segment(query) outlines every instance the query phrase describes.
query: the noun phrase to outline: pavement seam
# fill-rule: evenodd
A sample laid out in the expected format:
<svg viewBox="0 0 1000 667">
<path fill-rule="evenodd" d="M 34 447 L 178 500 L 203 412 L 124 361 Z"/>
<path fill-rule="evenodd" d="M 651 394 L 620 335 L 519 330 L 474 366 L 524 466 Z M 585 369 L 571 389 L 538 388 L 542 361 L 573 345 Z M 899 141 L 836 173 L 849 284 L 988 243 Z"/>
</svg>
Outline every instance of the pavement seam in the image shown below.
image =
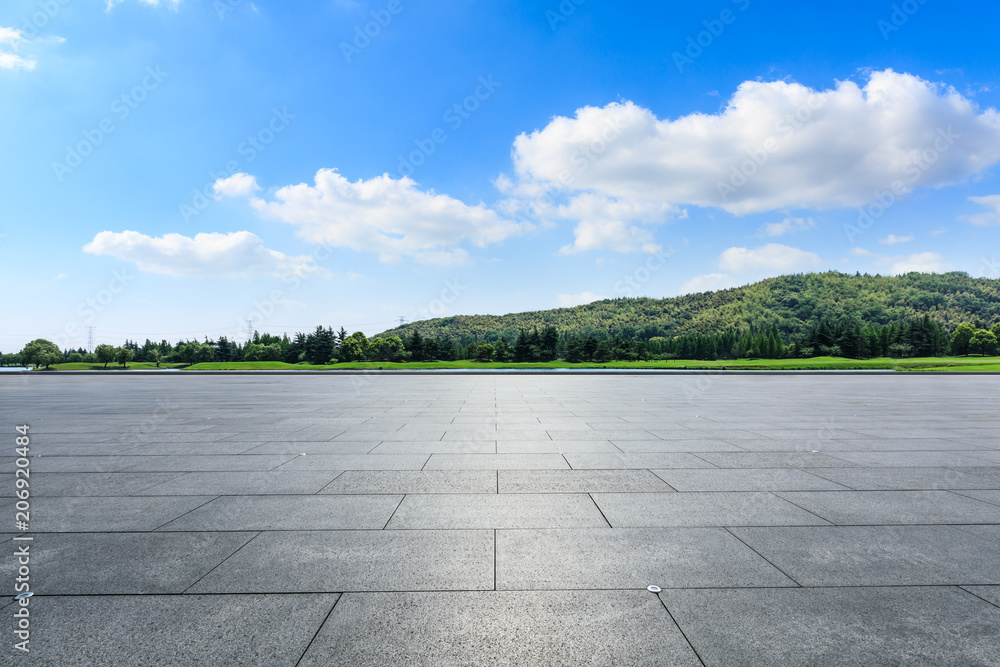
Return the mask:
<svg viewBox="0 0 1000 667">
<path fill-rule="evenodd" d="M 403 494 L 403 495 L 396 507 L 383 527 L 382 530 L 385 530 L 404 500 L 405 500 L 407 494 Z"/>
<path fill-rule="evenodd" d="M 211 499 L 195 507 L 190 510 L 179 515 L 146 532 L 155 532 L 175 521 L 205 506 L 221 497 L 220 495 L 213 495 Z M 152 498 L 161 497 L 170 497 L 168 496 L 143 496 L 146 497 Z M 115 496 L 115 498 L 121 498 L 121 496 Z M 175 496 L 178 497 L 186 497 L 184 496 Z"/>
<path fill-rule="evenodd" d="M 613 528 L 603 511 L 600 507 L 596 502 L 594 498 L 592 493 L 587 493 L 587 495 L 600 513 L 602 517 L 607 524 L 609 528 Z"/>
<path fill-rule="evenodd" d="M 1000 604 L 991 601 L 969 590 L 964 587 L 966 585 L 960 585 L 956 587 L 964 592 L 977 598 L 995 607 L 1000 608 Z"/>
<path fill-rule="evenodd" d="M 302 654 L 295 664 L 295 667 L 299 665 L 304 658 L 327 621 L 332 614 L 339 601 L 344 597 L 345 593 L 339 593 L 331 608 L 319 625 L 316 631 L 304 650 Z"/>
<path fill-rule="evenodd" d="M 803 585 L 793 578 L 787 573 L 759 552 L 733 532 L 729 527 L 722 527 L 722 529 L 732 536 L 770 565 L 795 584 L 798 588 L 803 588 Z"/>
<path fill-rule="evenodd" d="M 657 592 L 656 596 L 673 623 L 689 646 L 702 666 L 706 667 L 706 664 L 691 641 L 688 637 L 672 614 L 661 596 Z"/>
<path fill-rule="evenodd" d="M 223 559 L 181 592 L 181 595 L 187 594 L 188 591 L 195 586 L 235 555 L 241 550 L 261 535 L 265 531 L 258 531 L 257 534 L 248 539 L 245 543 L 235 550 L 228 556 Z"/>
</svg>

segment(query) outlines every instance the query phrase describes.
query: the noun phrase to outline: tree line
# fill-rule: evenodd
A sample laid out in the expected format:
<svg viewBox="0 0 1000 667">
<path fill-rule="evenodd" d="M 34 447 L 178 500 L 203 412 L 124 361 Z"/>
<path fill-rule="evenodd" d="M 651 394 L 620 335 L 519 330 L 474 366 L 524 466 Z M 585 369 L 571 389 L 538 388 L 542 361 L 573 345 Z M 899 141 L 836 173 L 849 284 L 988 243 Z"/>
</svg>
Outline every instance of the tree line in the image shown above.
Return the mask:
<svg viewBox="0 0 1000 667">
<path fill-rule="evenodd" d="M 775 324 L 707 334 L 695 333 L 666 337 L 653 325 L 627 338 L 597 330 L 561 335 L 554 326 L 519 330 L 514 337 L 491 336 L 487 340 L 430 338 L 415 330 L 408 336 L 378 336 L 369 338 L 363 333 L 318 326 L 313 332 L 279 336 L 256 332 L 244 343 L 227 338 L 154 342 L 148 339 L 141 345 L 128 339 L 122 346 L 98 345 L 92 353 L 83 349 L 63 350 L 43 338 L 31 342 L 17 354 L 0 355 L 0 364 L 45 366 L 66 362 L 128 365 L 131 361 L 188 365 L 205 362 L 266 361 L 319 365 L 361 361 L 412 362 L 475 360 L 483 362 L 546 362 L 561 359 L 571 363 L 620 361 L 773 359 L 833 356 L 860 359 L 879 357 L 923 357 L 996 353 L 1000 336 L 1000 321 L 989 327 L 982 322 L 962 322 L 950 333 L 942 323 L 928 316 L 867 327 L 855 318 L 821 319 L 803 335 L 790 340 Z"/>
</svg>

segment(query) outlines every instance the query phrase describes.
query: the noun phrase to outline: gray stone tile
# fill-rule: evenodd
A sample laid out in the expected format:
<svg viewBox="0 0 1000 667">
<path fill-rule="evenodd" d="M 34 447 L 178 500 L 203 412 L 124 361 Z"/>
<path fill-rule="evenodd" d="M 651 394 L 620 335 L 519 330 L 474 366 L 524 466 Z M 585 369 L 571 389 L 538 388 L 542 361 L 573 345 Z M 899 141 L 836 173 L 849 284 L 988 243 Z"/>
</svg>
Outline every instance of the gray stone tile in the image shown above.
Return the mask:
<svg viewBox="0 0 1000 667">
<path fill-rule="evenodd" d="M 261 471 L 273 469 L 290 460 L 292 456 L 287 455 L 184 455 L 162 456 L 140 456 L 132 457 L 133 464 L 123 469 L 129 472 L 169 472 L 236 471 Z"/>
<path fill-rule="evenodd" d="M 857 467 L 856 463 L 843 459 L 840 455 L 832 456 L 823 453 L 803 452 L 738 452 L 734 453 L 698 453 L 699 457 L 720 468 L 748 469 L 757 468 L 828 468 Z"/>
<path fill-rule="evenodd" d="M 249 541 L 255 533 L 228 532 L 204 533 L 66 533 L 37 536 L 30 548 L 33 579 L 32 588 L 35 593 L 47 595 L 180 594 Z M 5 558 L 0 563 L 0 572 L 6 581 L 13 581 L 17 564 L 15 558 Z M 4 546 L 13 554 L 15 548 L 9 543 Z"/>
<path fill-rule="evenodd" d="M 953 526 L 848 526 L 844 527 L 731 528 L 731 532 L 800 584 L 807 586 L 871 586 L 894 585 L 980 584 L 1000 583 L 1000 573 L 995 566 L 997 539 L 988 535 L 977 535 Z"/>
<path fill-rule="evenodd" d="M 748 526 L 815 525 L 827 524 L 824 520 L 770 493 L 747 492 L 735 493 L 700 493 L 692 492 L 663 494 L 651 493 L 593 493 L 593 498 L 613 528 L 688 526 Z"/>
<path fill-rule="evenodd" d="M 402 664 L 413 665 L 505 664 L 510 665 L 619 665 L 658 664 L 696 667 L 700 662 L 657 599 L 649 593 L 633 591 L 492 592 L 348 594 L 343 597 L 301 662 L 302 666 L 331 664 L 370 665 Z"/>
<path fill-rule="evenodd" d="M 658 529 L 497 530 L 496 578 L 498 590 L 554 590 L 627 588 L 640 589 L 653 584 L 664 588 L 677 587 L 732 586 L 746 587 L 765 586 L 794 586 L 792 581 L 722 528 L 670 528 Z"/>
<path fill-rule="evenodd" d="M 982 459 L 971 456 L 975 452 L 935 451 L 894 451 L 892 452 L 843 452 L 837 454 L 838 458 L 853 462 L 859 465 L 873 467 L 951 467 L 974 466 L 987 466 L 994 465 Z M 802 465 L 806 468 L 818 466 Z"/>
<path fill-rule="evenodd" d="M 247 471 L 245 472 L 201 472 L 187 473 L 155 486 L 147 488 L 137 494 L 161 496 L 176 495 L 194 495 L 210 493 L 217 495 L 316 494 L 338 475 L 340 471 Z"/>
<path fill-rule="evenodd" d="M 172 473 L 46 473 L 32 478 L 31 493 L 34 497 L 51 496 L 128 496 L 138 494 L 143 490 L 152 487 L 179 476 L 184 473 L 170 472 Z"/>
<path fill-rule="evenodd" d="M 381 441 L 373 441 L 356 442 L 344 441 L 322 442 L 290 442 L 286 441 L 261 443 L 253 446 L 242 453 L 246 454 L 281 454 L 300 455 L 304 452 L 308 455 L 351 454 L 366 454 L 379 445 Z"/>
<path fill-rule="evenodd" d="M 670 492 L 671 488 L 660 479 L 647 470 L 567 470 L 517 471 L 503 470 L 498 473 L 499 493 L 523 493 L 527 494 L 556 493 L 629 492 Z"/>
<path fill-rule="evenodd" d="M 835 492 L 779 492 L 779 496 L 838 525 L 932 524 L 1000 523 L 1000 507 L 995 506 L 946 491 L 865 491 Z"/>
<path fill-rule="evenodd" d="M 423 454 L 392 454 L 322 455 L 295 457 L 280 467 L 281 471 L 292 470 L 341 470 L 345 471 L 356 470 L 420 470 L 428 460 L 429 455 Z"/>
<path fill-rule="evenodd" d="M 519 470 L 542 469 L 568 469 L 569 466 L 563 456 L 555 453 L 542 453 L 538 454 L 432 454 L 425 467 L 426 470 Z"/>
<path fill-rule="evenodd" d="M 346 471 L 322 490 L 320 494 L 363 494 L 460 493 L 496 493 L 496 471 L 428 471 Z"/>
<path fill-rule="evenodd" d="M 679 452 L 740 452 L 744 450 L 740 447 L 725 441 L 708 439 L 692 439 L 688 440 L 672 439 L 670 440 L 615 440 L 611 441 L 621 450 L 627 453 L 652 452 L 656 453 Z"/>
<path fill-rule="evenodd" d="M 494 587 L 494 540 L 492 531 L 339 531 L 263 533 L 203 579 L 189 593 L 273 593 L 306 592 L 475 590 L 488 590 Z"/>
<path fill-rule="evenodd" d="M 39 532 L 150 531 L 210 501 L 214 495 L 153 498 L 149 497 L 83 497 L 40 497 L 31 502 L 31 531 Z"/>
<path fill-rule="evenodd" d="M 991 504 L 1000 506 L 1000 490 L 994 490 L 970 490 L 956 491 L 955 493 L 960 495 Z"/>
<path fill-rule="evenodd" d="M 383 529 L 403 496 L 385 495 L 335 495 L 285 496 L 271 495 L 267 496 L 222 496 L 194 511 L 162 527 L 162 531 L 261 530 L 274 530 L 279 531 L 304 530 Z"/>
<path fill-rule="evenodd" d="M 796 469 L 701 469 L 653 470 L 652 472 L 678 491 L 768 491 L 791 490 L 841 490 L 845 487 L 804 471 Z"/>
<path fill-rule="evenodd" d="M 258 664 L 264 655 L 268 665 L 294 667 L 339 596 L 332 595 L 265 596 L 259 595 L 203 596 L 116 596 L 110 605 L 108 597 L 45 597 L 43 612 L 32 617 L 31 664 L 68 665 L 74 664 L 132 666 L 196 664 L 235 665 Z"/>
<path fill-rule="evenodd" d="M 1000 585 L 993 586 L 963 586 L 962 588 L 971 593 L 985 600 L 998 607 L 1000 607 Z"/>
<path fill-rule="evenodd" d="M 706 590 L 670 590 L 659 595 L 706 666 L 745 665 L 784 667 L 811 665 L 854 667 L 858 665 L 934 665 L 963 666 L 995 664 L 1000 647 L 1000 610 L 955 588 L 839 588 L 827 589 Z"/>
<path fill-rule="evenodd" d="M 838 483 L 846 487 L 857 490 L 927 490 L 950 489 L 980 489 L 995 488 L 998 483 L 975 475 L 961 472 L 950 468 L 916 467 L 904 468 L 863 468 L 841 469 L 816 469 L 811 471 L 816 475 Z"/>
<path fill-rule="evenodd" d="M 479 454 L 484 453 L 497 453 L 496 440 L 483 440 L 481 441 L 437 441 L 409 442 L 405 441 L 383 442 L 372 450 L 371 454 L 404 454 L 469 453 Z"/>
<path fill-rule="evenodd" d="M 566 453 L 565 457 L 572 469 L 607 469 L 611 470 L 636 469 L 703 468 L 711 468 L 715 466 L 691 454 L 685 453 L 632 453 L 612 454 L 590 453 Z"/>
<path fill-rule="evenodd" d="M 573 528 L 607 527 L 607 523 L 590 497 L 585 494 L 465 494 L 407 495 L 388 523 L 386 529 L 440 529 Z"/>
<path fill-rule="evenodd" d="M 581 441 L 497 441 L 497 453 L 554 453 L 577 452 L 603 452 L 620 453 L 620 449 L 610 442 L 603 440 Z"/>
</svg>

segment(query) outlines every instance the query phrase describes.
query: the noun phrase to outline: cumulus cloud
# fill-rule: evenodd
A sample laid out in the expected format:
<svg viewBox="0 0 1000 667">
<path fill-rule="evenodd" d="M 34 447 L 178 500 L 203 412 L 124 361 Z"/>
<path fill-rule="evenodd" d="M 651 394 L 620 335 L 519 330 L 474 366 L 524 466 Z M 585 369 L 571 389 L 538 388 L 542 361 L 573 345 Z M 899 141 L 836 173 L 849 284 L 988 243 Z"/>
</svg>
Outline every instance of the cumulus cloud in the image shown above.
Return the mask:
<svg viewBox="0 0 1000 667">
<path fill-rule="evenodd" d="M 695 113 L 672 120 L 657 118 L 653 112 L 628 101 L 578 109 L 573 118 L 556 117 L 543 129 L 517 136 L 512 149 L 515 178 L 498 179 L 498 184 L 520 197 L 533 198 L 544 192 L 592 193 L 621 202 L 657 202 L 669 205 L 717 207 L 738 215 L 793 208 L 828 208 L 860 206 L 871 201 L 876 193 L 897 186 L 903 191 L 944 186 L 964 180 L 1000 160 L 1000 117 L 994 109 L 982 110 L 956 90 L 908 74 L 885 70 L 871 73 L 863 87 L 851 81 L 839 81 L 832 89 L 816 90 L 792 81 L 744 81 L 718 114 Z"/>
<path fill-rule="evenodd" d="M 238 173 L 226 178 L 219 179 L 212 185 L 217 199 L 224 196 L 237 197 L 249 196 L 260 190 L 255 178 L 245 173 Z"/>
<path fill-rule="evenodd" d="M 13 28 L 9 28 L 0 26 L 0 69 L 5 69 L 16 70 L 20 69 L 33 70 L 37 65 L 37 61 L 33 58 L 24 58 L 12 52 L 24 45 L 26 41 L 20 30 Z"/>
<path fill-rule="evenodd" d="M 606 299 L 609 297 L 594 294 L 586 291 L 578 294 L 558 294 L 557 299 L 560 307 L 564 308 L 568 308 Z"/>
<path fill-rule="evenodd" d="M 574 230 L 574 243 L 560 249 L 560 254 L 572 254 L 589 250 L 608 250 L 620 252 L 657 252 L 662 250 L 661 246 L 655 243 L 652 231 L 647 225 L 660 224 L 678 213 L 675 208 L 667 204 L 655 202 L 635 202 L 619 201 L 593 194 L 586 193 L 576 197 L 564 204 L 544 208 L 547 218 L 579 221 Z"/>
<path fill-rule="evenodd" d="M 903 274 L 911 272 L 936 273 L 942 273 L 950 271 L 954 268 L 951 265 L 944 261 L 940 253 L 932 252 L 925 252 L 921 253 L 916 253 L 897 261 L 892 265 L 891 272 L 894 274 Z"/>
<path fill-rule="evenodd" d="M 914 240 L 914 235 L 898 236 L 893 234 L 889 234 L 886 238 L 878 240 L 880 241 L 878 242 L 887 245 L 893 245 L 910 242 Z"/>
<path fill-rule="evenodd" d="M 479 248 L 496 243 L 530 229 L 532 225 L 508 220 L 483 204 L 469 205 L 449 196 L 419 189 L 414 181 L 406 177 L 395 179 L 387 174 L 367 180 L 349 181 L 334 169 L 323 169 L 317 172 L 314 185 L 300 184 L 279 188 L 270 200 L 250 195 L 251 205 L 263 216 L 277 219 L 295 226 L 299 236 L 312 243 L 322 243 L 378 254 L 381 261 L 393 261 L 403 257 L 411 257 L 422 262 L 441 265 L 459 264 L 467 260 L 468 252 L 459 244 L 468 243 Z M 230 186 L 227 182 L 240 175 L 244 195 L 249 188 L 245 173 L 216 182 L 217 192 L 224 193 Z"/>
<path fill-rule="evenodd" d="M 290 256 L 266 248 L 260 238 L 248 231 L 228 233 L 202 233 L 189 237 L 174 233 L 158 238 L 127 230 L 120 233 L 105 231 L 98 233 L 92 241 L 83 247 L 83 251 L 97 255 L 105 255 L 133 263 L 143 271 L 175 276 L 205 278 L 211 277 L 248 278 L 265 275 L 278 277 L 303 276 L 323 272 L 314 262 L 312 256 Z"/>
<path fill-rule="evenodd" d="M 815 227 L 815 221 L 811 218 L 800 218 L 786 217 L 781 222 L 775 223 L 767 223 L 760 229 L 764 235 L 772 237 L 801 231 Z"/>
<path fill-rule="evenodd" d="M 736 286 L 737 282 L 732 276 L 724 273 L 713 273 L 694 277 L 682 284 L 679 291 L 680 295 L 727 289 Z"/>
<path fill-rule="evenodd" d="M 969 201 L 981 205 L 988 211 L 964 217 L 971 223 L 978 226 L 988 226 L 1000 224 L 1000 195 L 989 195 L 987 196 L 973 196 L 968 198 Z"/>
<path fill-rule="evenodd" d="M 741 247 L 733 247 L 726 250 L 720 255 L 719 266 L 722 270 L 737 273 L 766 271 L 791 272 L 808 270 L 817 268 L 823 264 L 822 259 L 816 254 L 792 247 L 773 243 L 752 249 Z"/>
<path fill-rule="evenodd" d="M 856 257 L 872 257 L 877 255 L 866 249 L 859 247 L 854 247 L 849 250 L 850 254 Z"/>
</svg>

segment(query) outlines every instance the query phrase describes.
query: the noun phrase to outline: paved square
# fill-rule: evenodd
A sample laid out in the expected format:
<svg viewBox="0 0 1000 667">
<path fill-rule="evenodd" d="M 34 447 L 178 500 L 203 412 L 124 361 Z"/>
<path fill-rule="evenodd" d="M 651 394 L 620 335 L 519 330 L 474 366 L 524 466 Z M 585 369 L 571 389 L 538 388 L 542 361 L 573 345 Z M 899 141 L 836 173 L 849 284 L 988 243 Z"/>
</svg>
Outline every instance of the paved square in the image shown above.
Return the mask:
<svg viewBox="0 0 1000 667">
<path fill-rule="evenodd" d="M 1000 665 L 1000 424 L 995 377 L 897 374 L 409 374 L 115 374 L 0 374 L 0 395 L 8 438 L 0 448 L 1 580 L 10 592 L 1 604 L 7 633 L 0 665 L 241 665 L 413 664 L 558 665 Z M 30 535 L 30 655 L 14 651 L 16 550 Z M 15 424 L 30 427 L 30 530 L 15 534 Z"/>
</svg>

